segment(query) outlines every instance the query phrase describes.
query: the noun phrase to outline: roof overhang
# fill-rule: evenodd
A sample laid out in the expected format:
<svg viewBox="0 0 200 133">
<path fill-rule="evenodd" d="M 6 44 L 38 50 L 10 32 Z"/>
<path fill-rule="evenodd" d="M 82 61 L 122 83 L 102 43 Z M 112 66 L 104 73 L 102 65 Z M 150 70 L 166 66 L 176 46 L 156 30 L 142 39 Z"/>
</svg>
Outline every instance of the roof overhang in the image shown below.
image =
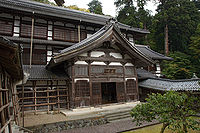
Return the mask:
<svg viewBox="0 0 200 133">
<path fill-rule="evenodd" d="M 47 67 L 49 68 L 52 67 L 56 66 L 56 65 L 68 60 L 69 60 L 81 54 L 92 50 L 103 45 L 103 42 L 109 41 L 112 43 L 114 43 L 120 48 L 126 49 L 122 52 L 126 51 L 125 53 L 129 55 L 134 61 L 136 66 L 147 66 L 155 63 L 155 62 L 140 51 L 133 45 L 123 36 L 119 30 L 115 25 L 116 24 L 111 24 L 106 26 L 105 26 L 102 28 L 97 32 L 90 37 L 84 40 L 79 43 L 75 44 L 72 46 L 61 51 L 60 54 L 54 56 L 51 60 Z"/>
</svg>

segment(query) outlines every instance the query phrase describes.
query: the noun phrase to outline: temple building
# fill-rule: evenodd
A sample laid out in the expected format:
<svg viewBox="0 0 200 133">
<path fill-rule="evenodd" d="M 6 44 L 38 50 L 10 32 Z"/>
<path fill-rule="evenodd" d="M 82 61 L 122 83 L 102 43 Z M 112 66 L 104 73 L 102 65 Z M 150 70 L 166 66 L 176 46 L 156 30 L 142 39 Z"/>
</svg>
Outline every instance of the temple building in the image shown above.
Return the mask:
<svg viewBox="0 0 200 133">
<path fill-rule="evenodd" d="M 17 102 L 14 106 L 18 105 L 24 111 L 37 113 L 39 111 L 56 111 L 60 112 L 61 109 L 73 109 L 78 107 L 97 106 L 114 103 L 121 103 L 141 100 L 151 90 L 159 91 L 159 88 L 165 91 L 169 88 L 175 86 L 178 81 L 175 83 L 171 84 L 172 81 L 162 79 L 160 64 L 161 60 L 172 60 L 172 59 L 154 51 L 147 46 L 143 45 L 135 44 L 135 40 L 139 40 L 151 32 L 147 30 L 136 28 L 120 23 L 111 17 L 84 12 L 61 7 L 53 6 L 32 1 L 26 0 L 4 0 L 0 2 L 0 35 L 10 40 L 10 41 L 21 45 L 23 49 L 22 56 L 22 61 L 19 57 L 15 62 L 17 65 L 13 64 L 7 65 L 0 61 L 2 67 L 8 67 L 8 71 L 14 70 L 9 74 L 16 73 L 13 78 L 18 78 L 23 81 L 16 89 L 13 93 L 18 98 Z M 196 83 L 200 79 L 190 80 L 195 82 L 194 86 L 198 87 Z M 17 119 L 18 110 L 14 112 Z M 7 53 L 0 53 L 2 57 Z M 57 0 L 61 5 L 62 0 Z M 162 85 L 170 83 L 170 86 Z M 6 52 L 2 48 L 0 51 Z M 0 95 L 2 90 L 0 85 Z M 22 67 L 19 66 L 22 62 Z M 21 74 L 23 68 L 23 74 Z"/>
</svg>

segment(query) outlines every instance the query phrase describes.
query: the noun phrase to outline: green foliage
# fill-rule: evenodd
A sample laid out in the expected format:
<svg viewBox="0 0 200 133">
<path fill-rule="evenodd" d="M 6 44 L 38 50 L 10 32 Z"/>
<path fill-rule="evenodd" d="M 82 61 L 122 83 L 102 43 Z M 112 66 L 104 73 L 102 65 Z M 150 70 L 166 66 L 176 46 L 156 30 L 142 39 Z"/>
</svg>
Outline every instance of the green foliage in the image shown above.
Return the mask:
<svg viewBox="0 0 200 133">
<path fill-rule="evenodd" d="M 196 120 L 191 117 L 192 116 L 198 113 L 198 108 L 197 110 L 195 104 L 199 106 L 200 100 L 196 97 L 189 94 L 170 91 L 171 92 L 167 92 L 163 95 L 159 93 L 157 94 L 152 93 L 146 100 L 147 102 L 143 104 L 138 105 L 134 108 L 131 111 L 131 116 L 133 117 L 133 121 L 138 123 L 136 124 L 138 125 L 142 124 L 143 121 L 151 122 L 155 119 L 162 123 L 164 124 L 163 133 L 166 127 L 167 127 L 171 129 L 172 130 L 181 132 L 184 131 L 184 133 L 188 129 L 196 130 L 200 130 L 200 123 Z"/>
<path fill-rule="evenodd" d="M 152 17 L 149 10 L 145 10 L 144 7 L 145 6 L 147 1 L 149 1 L 150 0 L 116 0 L 114 4 L 115 4 L 118 9 L 118 14 L 117 19 L 118 21 L 131 26 L 136 27 L 147 29 L 151 24 L 151 21 Z M 135 1 L 137 2 L 137 7 L 133 4 L 134 2 Z"/>
<path fill-rule="evenodd" d="M 66 7 L 67 8 L 77 10 L 83 11 L 86 12 L 90 12 L 89 9 L 81 8 L 80 8 L 76 5 L 71 5 Z"/>
<path fill-rule="evenodd" d="M 102 10 L 102 3 L 97 0 L 93 0 L 88 4 L 89 8 L 89 11 L 92 13 L 103 15 Z"/>
<path fill-rule="evenodd" d="M 173 61 L 164 61 L 162 64 L 163 69 L 162 72 L 167 78 L 174 79 L 187 79 L 192 77 L 192 73 L 194 72 L 190 58 L 190 56 L 184 53 L 178 52 L 173 52 L 175 53 L 171 53 L 168 55 L 174 59 Z"/>
<path fill-rule="evenodd" d="M 157 47 L 161 45 L 165 46 L 164 45 L 164 40 L 160 41 L 161 38 L 164 38 L 164 29 L 166 24 L 168 24 L 169 32 L 169 39 L 170 51 L 180 51 L 182 52 L 187 51 L 189 42 L 190 42 L 190 37 L 194 32 L 199 21 L 200 16 L 198 10 L 193 2 L 189 0 L 163 0 L 159 5 L 157 11 L 159 12 L 155 15 L 154 22 L 155 22 L 154 29 L 156 30 L 155 34 L 154 34 Z"/>
</svg>

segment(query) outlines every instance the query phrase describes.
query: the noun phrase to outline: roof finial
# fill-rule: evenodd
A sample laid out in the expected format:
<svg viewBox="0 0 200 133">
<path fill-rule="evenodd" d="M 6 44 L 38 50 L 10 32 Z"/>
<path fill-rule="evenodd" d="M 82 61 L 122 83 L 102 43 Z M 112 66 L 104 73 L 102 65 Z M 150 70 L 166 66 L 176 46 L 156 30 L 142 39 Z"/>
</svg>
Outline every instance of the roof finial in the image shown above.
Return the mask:
<svg viewBox="0 0 200 133">
<path fill-rule="evenodd" d="M 117 25 L 118 23 L 118 21 L 114 18 L 110 18 L 106 23 L 108 25 L 112 25 L 110 24 L 114 25 Z"/>
</svg>

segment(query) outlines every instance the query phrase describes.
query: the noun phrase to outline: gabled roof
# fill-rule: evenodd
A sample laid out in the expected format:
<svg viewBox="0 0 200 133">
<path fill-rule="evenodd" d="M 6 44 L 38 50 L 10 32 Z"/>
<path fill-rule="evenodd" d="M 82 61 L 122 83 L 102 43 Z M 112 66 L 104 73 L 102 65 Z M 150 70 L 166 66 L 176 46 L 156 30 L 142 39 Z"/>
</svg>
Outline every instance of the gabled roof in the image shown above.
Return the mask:
<svg viewBox="0 0 200 133">
<path fill-rule="evenodd" d="M 11 41 L 4 37 L 0 36 L 0 65 L 4 67 L 3 68 L 12 76 L 12 78 L 18 79 L 22 79 L 23 77 L 23 72 L 21 60 L 21 46 Z"/>
<path fill-rule="evenodd" d="M 111 17 L 108 16 L 95 14 L 81 11 L 71 9 L 67 8 L 54 6 L 47 4 L 45 4 L 29 0 L 1 0 L 0 4 L 0 8 L 2 7 L 6 8 L 20 11 L 25 12 L 31 13 L 32 14 L 34 10 L 34 14 L 45 15 L 49 16 L 62 18 L 65 19 L 76 20 L 80 22 L 86 22 L 90 23 L 97 24 L 104 26 L 106 23 Z M 119 28 L 122 29 L 127 30 L 141 34 L 146 34 L 151 33 L 147 30 L 141 29 L 132 27 L 121 23 L 119 23 Z"/>
<path fill-rule="evenodd" d="M 152 89 L 164 91 L 171 91 L 169 90 L 176 91 L 200 91 L 200 79 L 188 79 L 178 80 L 174 80 L 158 78 L 150 78 L 141 82 L 139 82 L 139 86 L 142 87 Z"/>
<path fill-rule="evenodd" d="M 139 66 L 144 66 L 149 65 L 154 63 L 154 61 L 145 55 L 140 51 L 125 38 L 121 33 L 118 28 L 117 28 L 115 23 L 112 23 L 103 27 L 97 32 L 90 37 L 84 40 L 79 43 L 73 45 L 63 50 L 58 54 L 53 57 L 47 67 L 51 67 L 58 64 L 68 60 L 88 51 L 101 46 L 105 41 L 111 41 L 111 38 L 115 38 L 114 40 L 117 46 L 118 46 L 122 47 L 126 49 L 126 53 L 130 56 L 134 58 L 135 64 Z"/>
<path fill-rule="evenodd" d="M 147 46 L 145 45 L 140 45 L 136 44 L 135 46 L 142 52 L 146 55 L 154 60 L 173 60 L 173 58 L 165 56 L 165 55 L 159 53 L 154 51 Z"/>
</svg>

